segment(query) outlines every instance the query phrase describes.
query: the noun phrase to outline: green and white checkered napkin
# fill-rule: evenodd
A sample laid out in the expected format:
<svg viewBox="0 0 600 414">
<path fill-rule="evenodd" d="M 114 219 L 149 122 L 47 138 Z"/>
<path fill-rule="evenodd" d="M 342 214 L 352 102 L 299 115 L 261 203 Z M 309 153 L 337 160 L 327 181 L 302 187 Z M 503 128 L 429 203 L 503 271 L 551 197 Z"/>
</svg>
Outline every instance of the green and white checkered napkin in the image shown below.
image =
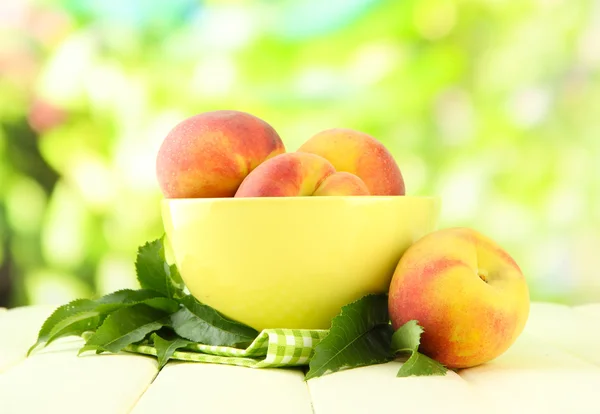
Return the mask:
<svg viewBox="0 0 600 414">
<path fill-rule="evenodd" d="M 235 365 L 256 368 L 278 367 L 307 365 L 314 352 L 315 347 L 327 334 L 328 330 L 274 329 L 267 329 L 260 332 L 256 339 L 245 349 L 241 349 L 230 347 L 194 344 L 176 351 L 171 358 L 177 360 Z M 128 352 L 133 352 L 156 356 L 157 352 L 153 346 L 141 345 L 132 345 L 127 348 Z"/>
</svg>

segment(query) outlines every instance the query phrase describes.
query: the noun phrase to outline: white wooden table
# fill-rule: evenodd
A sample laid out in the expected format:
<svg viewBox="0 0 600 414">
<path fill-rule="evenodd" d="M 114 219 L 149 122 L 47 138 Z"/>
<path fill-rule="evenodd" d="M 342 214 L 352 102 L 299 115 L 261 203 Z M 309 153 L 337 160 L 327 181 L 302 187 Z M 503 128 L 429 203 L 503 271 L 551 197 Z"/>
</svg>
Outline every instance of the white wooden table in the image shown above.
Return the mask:
<svg viewBox="0 0 600 414">
<path fill-rule="evenodd" d="M 535 302 L 524 333 L 508 351 L 493 362 L 457 373 L 450 372 L 444 377 L 395 377 L 401 361 L 344 371 L 305 381 L 297 369 L 257 369 L 208 364 L 171 362 L 158 374 L 155 358 L 130 354 L 75 356 L 82 340 L 66 338 L 25 359 L 25 352 L 34 341 L 41 323 L 53 309 L 48 307 L 26 307 L 0 311 L 0 414 L 71 413 L 102 414 L 131 413 L 140 414 L 185 412 L 218 413 L 315 413 L 319 414 L 384 413 L 410 412 L 417 413 L 519 413 L 600 414 L 600 303 L 575 307 Z"/>
</svg>

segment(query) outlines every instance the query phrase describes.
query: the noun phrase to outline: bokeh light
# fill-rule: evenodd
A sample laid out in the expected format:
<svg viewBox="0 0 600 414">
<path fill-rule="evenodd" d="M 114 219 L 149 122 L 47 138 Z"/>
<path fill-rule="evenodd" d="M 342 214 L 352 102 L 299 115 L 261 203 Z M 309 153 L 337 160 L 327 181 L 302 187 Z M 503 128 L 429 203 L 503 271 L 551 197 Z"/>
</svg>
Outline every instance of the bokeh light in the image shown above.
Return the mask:
<svg viewBox="0 0 600 414">
<path fill-rule="evenodd" d="M 2 0 L 0 12 L 0 307 L 37 303 L 61 304 L 74 297 L 91 296 L 136 285 L 133 263 L 138 246 L 163 234 L 158 205 L 161 198 L 154 173 L 155 152 L 169 129 L 186 116 L 213 109 L 237 109 L 253 113 L 274 125 L 291 151 L 319 130 L 340 126 L 362 130 L 380 139 L 393 153 L 402 169 L 409 195 L 438 195 L 444 199 L 440 227 L 470 226 L 488 235 L 510 251 L 528 278 L 533 299 L 577 303 L 600 300 L 600 254 L 600 123 L 600 2 L 589 0 L 523 0 L 518 2 L 463 0 L 390 0 L 178 1 Z"/>
</svg>

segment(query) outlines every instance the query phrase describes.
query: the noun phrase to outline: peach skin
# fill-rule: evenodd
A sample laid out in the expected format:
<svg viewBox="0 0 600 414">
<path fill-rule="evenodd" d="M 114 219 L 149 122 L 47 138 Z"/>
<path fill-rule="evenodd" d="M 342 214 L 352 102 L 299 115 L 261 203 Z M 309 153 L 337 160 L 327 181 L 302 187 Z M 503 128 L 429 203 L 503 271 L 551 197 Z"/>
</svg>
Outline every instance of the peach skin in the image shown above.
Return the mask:
<svg viewBox="0 0 600 414">
<path fill-rule="evenodd" d="M 356 175 L 346 172 L 337 172 L 325 178 L 313 194 L 315 196 L 349 196 L 370 195 L 369 191 L 365 183 Z"/>
<path fill-rule="evenodd" d="M 248 113 L 231 110 L 219 110 L 203 113 L 187 118 L 178 124 L 168 133 L 158 151 L 156 163 L 156 174 L 161 191 L 166 198 L 199 198 L 232 197 L 245 177 L 262 162 L 274 156 L 285 152 L 285 147 L 277 132 L 268 123 Z"/>
<path fill-rule="evenodd" d="M 234 197 L 279 197 L 302 196 L 311 196 L 327 177 L 335 173 L 335 169 L 330 162 L 319 156 L 306 153 L 284 153 L 267 160 L 260 165 L 245 178 Z"/>
<path fill-rule="evenodd" d="M 330 161 L 338 172 L 350 172 L 361 178 L 368 188 L 371 195 L 405 195 L 405 184 L 400 170 L 394 158 L 381 142 L 366 133 L 346 128 L 334 128 L 319 132 L 307 140 L 296 152 L 312 153 L 323 157 Z"/>
<path fill-rule="evenodd" d="M 450 228 L 433 232 L 416 241 L 404 254 L 396 267 L 390 286 L 388 300 L 390 316 L 394 330 L 413 318 L 425 329 L 418 350 L 450 368 L 466 368 L 485 363 L 501 355 L 512 345 L 523 330 L 529 315 L 530 304 L 528 286 L 520 268 L 509 254 L 489 238 L 474 230 L 467 228 Z"/>
</svg>

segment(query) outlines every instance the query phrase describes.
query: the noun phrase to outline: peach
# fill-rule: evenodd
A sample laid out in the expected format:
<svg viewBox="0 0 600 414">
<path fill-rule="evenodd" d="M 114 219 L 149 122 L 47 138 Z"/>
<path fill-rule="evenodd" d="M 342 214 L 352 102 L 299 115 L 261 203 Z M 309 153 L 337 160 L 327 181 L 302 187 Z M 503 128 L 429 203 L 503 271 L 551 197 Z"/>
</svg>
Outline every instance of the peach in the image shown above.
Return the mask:
<svg viewBox="0 0 600 414">
<path fill-rule="evenodd" d="M 490 361 L 503 353 L 512 345 L 523 330 L 528 318 L 530 305 L 528 286 L 520 268 L 511 256 L 495 242 L 477 231 L 467 228 L 450 228 L 436 231 L 425 236 L 411 245 L 401 258 L 394 272 L 390 286 L 388 300 L 390 317 L 394 330 L 413 318 L 424 328 L 419 351 L 435 359 L 450 368 L 464 368 L 471 367 Z"/>
<path fill-rule="evenodd" d="M 313 194 L 315 196 L 349 196 L 370 195 L 369 191 L 365 183 L 357 176 L 351 173 L 345 172 L 337 172 L 324 179 L 322 183 L 318 187 Z"/>
<path fill-rule="evenodd" d="M 248 113 L 231 110 L 218 110 L 198 114 L 188 118 L 179 123 L 168 133 L 158 151 L 156 163 L 156 172 L 160 188 L 166 198 L 191 198 L 232 197 L 245 177 L 262 162 L 286 151 L 284 144 L 273 127 L 261 119 Z"/>
<path fill-rule="evenodd" d="M 268 197 L 311 196 L 327 178 L 335 174 L 335 169 L 329 161 L 317 155 L 306 153 L 285 153 L 276 156 L 262 163 L 245 178 L 234 197 Z"/>
<path fill-rule="evenodd" d="M 368 134 L 355 130 L 343 128 L 334 128 L 319 132 L 307 140 L 296 152 L 311 153 L 322 156 L 331 162 L 337 171 L 353 173 L 362 179 L 368 188 L 371 195 L 405 195 L 405 189 L 404 180 L 398 165 L 392 155 L 382 143 Z"/>
</svg>

